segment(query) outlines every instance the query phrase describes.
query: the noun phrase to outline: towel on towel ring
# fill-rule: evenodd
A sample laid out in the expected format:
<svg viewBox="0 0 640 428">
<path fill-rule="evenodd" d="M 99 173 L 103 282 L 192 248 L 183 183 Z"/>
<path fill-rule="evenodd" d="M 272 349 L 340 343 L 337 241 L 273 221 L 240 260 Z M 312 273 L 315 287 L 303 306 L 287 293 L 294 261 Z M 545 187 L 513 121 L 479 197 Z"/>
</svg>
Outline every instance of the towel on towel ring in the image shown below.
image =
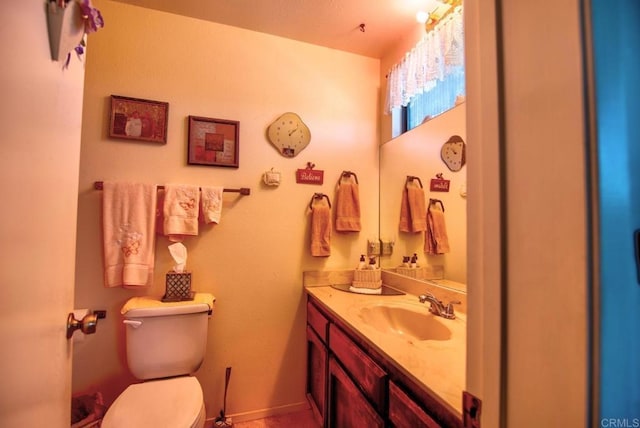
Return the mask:
<svg viewBox="0 0 640 428">
<path fill-rule="evenodd" d="M 330 202 L 326 196 L 319 198 L 313 198 L 310 205 L 311 211 L 311 255 L 315 257 L 323 257 L 330 256 L 331 233 L 332 227 Z"/>
<path fill-rule="evenodd" d="M 430 203 L 427 215 L 427 228 L 425 232 L 425 238 L 424 249 L 425 253 L 431 255 L 448 253 L 450 250 L 444 214 L 440 206 L 434 203 Z"/>
<path fill-rule="evenodd" d="M 425 198 L 423 189 L 411 183 L 407 183 L 402 192 L 400 219 L 399 230 L 402 232 L 421 232 L 427 230 L 426 219 L 426 215 Z"/>
<path fill-rule="evenodd" d="M 356 232 L 361 230 L 359 191 L 359 186 L 357 182 L 351 182 L 353 176 L 349 175 L 348 180 L 342 176 L 337 185 L 335 204 L 336 214 L 336 231 L 347 232 Z"/>
</svg>

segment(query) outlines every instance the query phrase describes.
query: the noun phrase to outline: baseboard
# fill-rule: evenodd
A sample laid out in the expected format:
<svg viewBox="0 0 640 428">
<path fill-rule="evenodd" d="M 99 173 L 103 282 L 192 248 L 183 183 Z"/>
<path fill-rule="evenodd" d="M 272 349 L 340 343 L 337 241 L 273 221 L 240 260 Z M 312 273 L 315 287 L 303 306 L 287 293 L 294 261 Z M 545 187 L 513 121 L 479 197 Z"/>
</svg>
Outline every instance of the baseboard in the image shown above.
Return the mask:
<svg viewBox="0 0 640 428">
<path fill-rule="evenodd" d="M 231 414 L 227 414 L 226 416 L 231 417 L 234 423 L 253 420 L 295 412 L 304 411 L 310 409 L 310 404 L 305 399 L 305 401 L 272 408 L 258 410 L 247 412 Z M 215 417 L 213 418 L 207 419 L 206 427 L 210 426 L 215 421 Z"/>
</svg>

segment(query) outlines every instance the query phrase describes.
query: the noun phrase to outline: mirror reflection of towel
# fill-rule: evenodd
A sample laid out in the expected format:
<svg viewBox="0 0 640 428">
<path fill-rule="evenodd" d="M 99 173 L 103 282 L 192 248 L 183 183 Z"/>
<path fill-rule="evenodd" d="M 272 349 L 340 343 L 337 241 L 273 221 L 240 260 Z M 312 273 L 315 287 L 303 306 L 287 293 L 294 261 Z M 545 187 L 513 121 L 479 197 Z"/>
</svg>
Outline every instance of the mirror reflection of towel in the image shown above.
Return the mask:
<svg viewBox="0 0 640 428">
<path fill-rule="evenodd" d="M 311 255 L 315 257 L 323 257 L 330 256 L 330 247 L 332 223 L 331 220 L 331 211 L 328 203 L 324 198 L 313 200 L 311 211 Z"/>
<path fill-rule="evenodd" d="M 424 249 L 425 253 L 433 255 L 448 253 L 450 250 L 445 220 L 444 213 L 438 205 L 430 205 L 427 215 L 427 228 L 425 232 L 425 242 Z"/>
<path fill-rule="evenodd" d="M 409 184 L 404 187 L 402 195 L 399 230 L 402 232 L 421 232 L 427 230 L 426 218 L 425 198 L 423 188 Z"/>
</svg>

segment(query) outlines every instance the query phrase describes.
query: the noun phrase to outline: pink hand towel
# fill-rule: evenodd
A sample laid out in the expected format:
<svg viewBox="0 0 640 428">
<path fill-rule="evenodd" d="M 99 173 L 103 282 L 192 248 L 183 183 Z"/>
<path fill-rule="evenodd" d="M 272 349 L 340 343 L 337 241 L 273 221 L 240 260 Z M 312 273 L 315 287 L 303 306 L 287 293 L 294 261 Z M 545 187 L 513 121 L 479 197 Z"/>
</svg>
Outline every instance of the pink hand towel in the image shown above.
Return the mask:
<svg viewBox="0 0 640 428">
<path fill-rule="evenodd" d="M 212 223 L 219 224 L 221 218 L 222 206 L 223 187 L 214 187 L 201 187 L 201 216 L 204 223 L 207 224 Z"/>
<path fill-rule="evenodd" d="M 153 280 L 155 248 L 155 226 L 157 190 L 155 185 L 124 183 L 105 182 L 103 186 L 103 237 L 104 259 L 104 278 L 106 287 L 127 286 L 147 286 L 152 284 Z"/>
<path fill-rule="evenodd" d="M 200 194 L 198 186 L 176 185 L 165 185 L 164 204 L 163 212 L 164 218 L 164 233 L 172 242 L 179 242 L 183 240 L 185 236 L 198 236 L 198 219 Z"/>
</svg>

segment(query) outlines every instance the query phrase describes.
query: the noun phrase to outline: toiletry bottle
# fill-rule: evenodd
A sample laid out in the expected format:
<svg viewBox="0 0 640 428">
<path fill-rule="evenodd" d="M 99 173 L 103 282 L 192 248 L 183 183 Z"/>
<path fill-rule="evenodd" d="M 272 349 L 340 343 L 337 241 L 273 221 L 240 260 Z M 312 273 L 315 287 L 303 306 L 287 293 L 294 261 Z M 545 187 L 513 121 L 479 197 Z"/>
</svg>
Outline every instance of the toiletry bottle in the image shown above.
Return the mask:
<svg viewBox="0 0 640 428">
<path fill-rule="evenodd" d="M 403 256 L 402 265 L 403 267 L 407 267 L 408 269 L 410 261 L 410 257 L 408 256 Z"/>
<path fill-rule="evenodd" d="M 358 270 L 361 270 L 365 269 L 366 266 L 365 261 L 365 256 L 363 255 L 361 255 L 358 266 Z"/>
<path fill-rule="evenodd" d="M 411 259 L 411 263 L 410 267 L 412 268 L 416 268 L 417 266 L 417 255 L 418 254 L 414 253 Z"/>
<path fill-rule="evenodd" d="M 372 270 L 375 270 L 376 268 L 376 258 L 374 257 L 370 257 L 369 261 L 369 265 L 368 268 Z"/>
</svg>

